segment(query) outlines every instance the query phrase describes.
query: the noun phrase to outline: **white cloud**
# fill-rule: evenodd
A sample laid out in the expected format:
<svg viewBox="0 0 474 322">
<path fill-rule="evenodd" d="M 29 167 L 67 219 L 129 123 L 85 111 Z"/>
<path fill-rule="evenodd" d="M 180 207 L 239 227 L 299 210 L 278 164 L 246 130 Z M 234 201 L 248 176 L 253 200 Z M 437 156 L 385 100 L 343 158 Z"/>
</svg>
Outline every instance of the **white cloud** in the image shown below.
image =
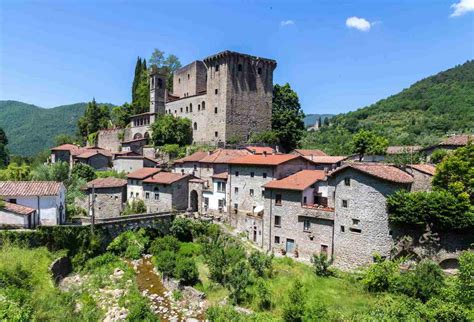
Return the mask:
<svg viewBox="0 0 474 322">
<path fill-rule="evenodd" d="M 354 16 L 352 17 L 347 18 L 346 22 L 346 26 L 349 28 L 354 28 L 364 32 L 370 30 L 373 24 L 373 23 L 370 22 L 363 18 L 359 18 L 359 17 Z"/>
<path fill-rule="evenodd" d="M 454 10 L 450 17 L 456 17 L 461 16 L 469 12 L 474 11 L 474 0 L 461 0 L 457 3 L 455 3 L 450 6 Z"/>
<path fill-rule="evenodd" d="M 280 25 L 282 26 L 280 27 L 290 26 L 288 25 L 293 25 L 296 23 L 292 20 L 284 20 L 282 21 L 281 21 Z"/>
</svg>

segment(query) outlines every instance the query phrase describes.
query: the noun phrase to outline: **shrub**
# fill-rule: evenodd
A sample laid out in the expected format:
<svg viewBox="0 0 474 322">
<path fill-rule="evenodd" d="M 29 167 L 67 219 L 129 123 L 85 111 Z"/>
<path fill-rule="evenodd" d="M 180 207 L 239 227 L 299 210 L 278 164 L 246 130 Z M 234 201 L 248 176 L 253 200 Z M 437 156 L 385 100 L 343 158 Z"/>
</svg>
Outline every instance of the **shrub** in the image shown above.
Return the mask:
<svg viewBox="0 0 474 322">
<path fill-rule="evenodd" d="M 355 321 L 420 321 L 425 320 L 424 308 L 420 302 L 406 297 L 400 297 L 386 296 L 380 298 L 373 307 L 354 314 L 350 320 Z"/>
<path fill-rule="evenodd" d="M 73 168 L 71 172 L 71 176 L 76 176 L 84 179 L 88 182 L 93 180 L 97 177 L 95 172 L 93 168 L 90 166 L 86 164 L 82 163 L 76 163 Z"/>
<path fill-rule="evenodd" d="M 245 261 L 241 261 L 234 265 L 233 265 L 228 278 L 228 284 L 227 286 L 230 291 L 230 297 L 233 303 L 237 304 L 241 303 L 248 297 L 247 288 L 251 282 L 250 270 L 248 266 Z"/>
<path fill-rule="evenodd" d="M 373 292 L 381 292 L 388 291 L 393 281 L 396 277 L 398 273 L 398 263 L 387 260 L 377 262 L 371 265 L 365 272 L 362 282 L 368 291 Z"/>
<path fill-rule="evenodd" d="M 325 277 L 333 275 L 332 274 L 332 273 L 329 269 L 330 264 L 331 266 L 331 262 L 328 258 L 327 255 L 322 253 L 318 255 L 314 254 L 312 259 L 314 271 L 317 276 Z"/>
<path fill-rule="evenodd" d="M 267 271 L 271 271 L 272 265 L 272 260 L 273 258 L 262 253 L 258 251 L 253 251 L 250 255 L 248 259 L 250 265 L 255 272 L 257 276 L 262 277 L 264 276 Z"/>
<path fill-rule="evenodd" d="M 193 285 L 198 282 L 199 277 L 199 273 L 196 265 L 194 260 L 190 258 L 178 257 L 176 263 L 174 275 L 179 280 L 181 284 L 186 285 Z"/>
<path fill-rule="evenodd" d="M 304 298 L 303 289 L 302 291 L 303 285 L 299 280 L 296 280 L 293 285 L 288 296 L 288 299 L 283 308 L 283 317 L 284 321 L 291 322 L 297 322 L 302 321 L 305 313 L 305 309 L 306 303 Z"/>
<path fill-rule="evenodd" d="M 164 251 L 170 251 L 174 253 L 178 252 L 180 248 L 180 243 L 176 237 L 167 235 L 169 236 L 167 236 L 155 239 L 151 244 L 150 248 L 149 250 L 151 254 L 156 255 Z"/>
<path fill-rule="evenodd" d="M 189 219 L 185 218 L 177 217 L 173 222 L 170 228 L 170 233 L 174 236 L 181 241 L 185 242 L 189 242 L 193 240 L 193 221 Z"/>
<path fill-rule="evenodd" d="M 449 153 L 445 150 L 441 149 L 434 150 L 430 157 L 430 161 L 435 164 L 437 164 L 441 162 L 448 154 Z"/>
<path fill-rule="evenodd" d="M 122 215 L 126 215 L 137 214 L 146 213 L 147 209 L 145 204 L 143 200 L 137 199 L 138 200 L 133 199 L 125 204 L 125 208 L 122 214 Z"/>
<path fill-rule="evenodd" d="M 168 277 L 173 277 L 174 275 L 175 270 L 176 266 L 176 256 L 174 252 L 167 250 L 159 252 L 157 255 L 156 254 L 153 258 L 154 263 L 157 270 L 161 272 L 165 278 Z"/>
<path fill-rule="evenodd" d="M 258 306 L 260 310 L 268 310 L 272 307 L 271 293 L 268 288 L 267 284 L 263 278 L 259 278 L 257 282 L 256 287 L 256 294 L 258 301 Z"/>
<path fill-rule="evenodd" d="M 470 319 L 468 311 L 464 307 L 460 305 L 455 303 L 451 303 L 442 299 L 434 298 L 426 303 L 426 313 L 429 321 L 469 321 Z"/>
<path fill-rule="evenodd" d="M 474 306 L 474 253 L 469 251 L 464 251 L 459 258 L 459 272 L 456 286 L 457 290 L 458 296 L 459 301 L 469 307 Z"/>
<path fill-rule="evenodd" d="M 90 272 L 94 270 L 95 268 L 103 266 L 110 265 L 114 263 L 120 262 L 120 258 L 113 254 L 109 253 L 105 253 L 105 254 L 89 259 L 85 264 L 82 269 L 86 272 Z"/>
<path fill-rule="evenodd" d="M 236 311 L 233 307 L 229 306 L 223 306 L 225 307 L 217 306 L 213 306 L 208 308 L 206 312 L 206 318 L 211 322 L 220 322 L 224 321 L 241 322 L 248 321 L 247 316 Z"/>
<path fill-rule="evenodd" d="M 120 256 L 123 256 L 130 259 L 139 259 L 143 253 L 149 241 L 149 239 L 144 229 L 141 229 L 137 231 L 128 231 L 123 233 L 118 236 L 111 242 L 106 249 Z"/>
<path fill-rule="evenodd" d="M 329 320 L 329 312 L 326 306 L 319 301 L 309 304 L 307 304 L 303 321 L 308 322 L 310 322 L 315 321 L 313 322 Z"/>
<path fill-rule="evenodd" d="M 191 242 L 182 242 L 181 244 L 180 242 L 180 247 L 178 253 L 180 256 L 189 257 L 196 256 L 201 254 L 202 248 L 200 244 Z"/>
</svg>

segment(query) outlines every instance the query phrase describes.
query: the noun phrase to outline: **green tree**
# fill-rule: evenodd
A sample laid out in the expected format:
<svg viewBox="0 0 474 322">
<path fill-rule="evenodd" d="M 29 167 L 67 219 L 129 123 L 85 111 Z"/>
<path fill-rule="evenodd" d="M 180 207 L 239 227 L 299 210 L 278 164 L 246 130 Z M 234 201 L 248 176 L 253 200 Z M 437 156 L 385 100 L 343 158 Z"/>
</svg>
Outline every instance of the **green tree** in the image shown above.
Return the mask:
<svg viewBox="0 0 474 322">
<path fill-rule="evenodd" d="M 137 61 L 136 63 L 134 77 L 132 85 L 132 104 L 136 103 L 137 98 L 136 95 L 137 90 L 139 83 L 141 79 L 141 73 L 143 72 L 142 59 L 139 57 L 137 57 Z"/>
<path fill-rule="evenodd" d="M 26 163 L 22 163 L 21 166 L 14 162 L 12 162 L 8 164 L 7 168 L 3 169 L 0 169 L 0 181 L 8 181 L 6 180 L 15 181 L 25 181 L 30 179 L 30 165 L 29 167 Z"/>
<path fill-rule="evenodd" d="M 230 291 L 230 297 L 233 303 L 237 304 L 242 303 L 246 299 L 248 295 L 247 288 L 251 282 L 251 278 L 250 269 L 245 261 L 240 261 L 232 267 L 228 280 L 228 287 Z"/>
<path fill-rule="evenodd" d="M 260 310 L 268 310 L 271 308 L 272 304 L 272 300 L 271 293 L 266 282 L 264 278 L 260 278 L 257 280 L 256 287 L 256 291 L 258 302 L 258 306 Z"/>
<path fill-rule="evenodd" d="M 41 164 L 32 169 L 31 174 L 31 179 L 38 181 L 51 181 L 64 182 L 68 180 L 69 176 L 69 164 L 66 162 L 57 162 L 51 165 Z"/>
<path fill-rule="evenodd" d="M 75 144 L 76 142 L 76 138 L 70 135 L 66 134 L 60 134 L 56 136 L 54 140 L 54 144 L 57 146 L 65 144 Z"/>
<path fill-rule="evenodd" d="M 359 154 L 359 161 L 361 161 L 365 155 L 384 155 L 388 145 L 388 140 L 383 137 L 379 136 L 372 132 L 362 129 L 352 137 L 352 152 Z"/>
<path fill-rule="evenodd" d="M 135 112 L 133 106 L 127 103 L 125 103 L 121 106 L 117 106 L 113 108 L 110 114 L 111 120 L 113 125 L 117 128 L 125 128 L 130 122 L 130 118 L 134 113 Z"/>
<path fill-rule="evenodd" d="M 143 200 L 139 199 L 136 200 L 134 199 L 125 204 L 125 208 L 122 214 L 122 215 L 126 215 L 137 214 L 146 213 L 147 209 L 145 204 Z"/>
<path fill-rule="evenodd" d="M 71 176 L 76 176 L 85 180 L 88 182 L 93 180 L 97 177 L 95 172 L 93 168 L 90 165 L 82 163 L 76 163 L 73 168 L 71 172 Z"/>
<path fill-rule="evenodd" d="M 329 268 L 331 264 L 331 262 L 328 258 L 326 254 L 322 253 L 318 255 L 313 255 L 313 259 L 312 259 L 314 271 L 317 276 L 327 277 L 332 275 L 332 271 Z"/>
<path fill-rule="evenodd" d="M 199 273 L 195 261 L 191 258 L 182 257 L 178 257 L 177 260 L 174 275 L 179 280 L 181 284 L 186 285 L 193 285 L 198 282 L 199 277 Z"/>
<path fill-rule="evenodd" d="M 303 316 L 304 318 L 305 312 L 306 302 L 304 296 L 302 283 L 297 279 L 294 283 L 288 295 L 288 299 L 283 308 L 283 317 L 284 321 L 289 322 L 299 322 L 303 321 Z"/>
<path fill-rule="evenodd" d="M 6 149 L 6 145 L 8 144 L 8 139 L 6 135 L 6 134 L 2 128 L 0 128 L 0 169 L 8 165 L 9 161 L 9 153 L 7 147 Z"/>
<path fill-rule="evenodd" d="M 80 135 L 84 138 L 86 138 L 90 135 L 97 132 L 101 129 L 107 128 L 109 122 L 110 116 L 109 108 L 105 105 L 98 105 L 94 98 L 87 106 L 84 114 L 78 121 L 78 127 Z"/>
<path fill-rule="evenodd" d="M 275 145 L 279 144 L 279 140 L 278 135 L 275 131 L 266 131 L 262 132 L 253 134 L 252 135 L 249 140 L 249 143 L 264 143 L 270 145 Z"/>
<path fill-rule="evenodd" d="M 169 114 L 164 114 L 159 117 L 151 126 L 152 132 L 152 140 L 155 146 L 162 146 L 168 144 L 177 144 L 181 146 L 187 145 L 192 142 L 192 134 L 191 121 L 186 118 L 175 117 Z"/>
<path fill-rule="evenodd" d="M 459 272 L 457 282 L 457 288 L 458 298 L 459 302 L 469 307 L 474 307 L 474 253 L 470 251 L 464 251 L 459 258 Z"/>
<path fill-rule="evenodd" d="M 156 268 L 159 271 L 163 274 L 164 278 L 173 277 L 176 267 L 176 255 L 175 253 L 171 251 L 165 250 L 155 255 L 153 260 Z"/>
<path fill-rule="evenodd" d="M 8 143 L 8 139 L 4 130 L 0 127 L 0 144 L 2 144 L 7 145 Z"/>
<path fill-rule="evenodd" d="M 173 73 L 178 69 L 182 67 L 179 58 L 173 54 L 169 54 L 165 59 L 165 53 L 155 48 L 149 60 L 150 68 L 158 68 L 163 73 L 167 76 L 167 89 L 171 92 L 173 88 Z"/>
<path fill-rule="evenodd" d="M 258 251 L 255 251 L 250 254 L 248 261 L 250 265 L 255 272 L 255 274 L 259 277 L 263 277 L 266 273 L 267 272 L 271 272 L 272 266 L 272 260 L 273 258 L 262 253 Z"/>
<path fill-rule="evenodd" d="M 322 120 L 321 116 L 319 116 L 317 122 L 318 128 L 321 128 L 322 124 Z"/>
<path fill-rule="evenodd" d="M 327 117 L 326 117 L 323 122 L 324 126 L 329 126 L 330 124 L 329 118 Z"/>
<path fill-rule="evenodd" d="M 436 164 L 440 163 L 448 154 L 448 153 L 446 150 L 442 149 L 438 149 L 434 151 L 433 152 L 430 156 L 430 159 L 431 163 Z"/>
<path fill-rule="evenodd" d="M 290 85 L 287 82 L 285 85 L 281 86 L 277 84 L 274 85 L 273 95 L 272 116 L 272 130 L 276 133 L 280 143 L 285 151 L 290 151 L 297 147 L 298 143 L 303 136 L 305 130 L 304 121 L 305 116 L 300 105 L 297 93 L 291 89 Z"/>
</svg>

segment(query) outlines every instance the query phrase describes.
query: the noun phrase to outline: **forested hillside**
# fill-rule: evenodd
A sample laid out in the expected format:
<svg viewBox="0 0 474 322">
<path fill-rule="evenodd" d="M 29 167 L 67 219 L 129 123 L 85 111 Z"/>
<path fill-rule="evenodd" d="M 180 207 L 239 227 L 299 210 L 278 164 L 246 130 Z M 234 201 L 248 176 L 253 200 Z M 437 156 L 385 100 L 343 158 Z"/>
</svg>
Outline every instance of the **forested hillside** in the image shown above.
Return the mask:
<svg viewBox="0 0 474 322">
<path fill-rule="evenodd" d="M 304 120 L 305 127 L 311 126 L 315 125 L 319 118 L 320 116 L 322 122 L 327 118 L 331 118 L 335 115 L 333 114 L 306 114 Z"/>
<path fill-rule="evenodd" d="M 353 134 L 362 128 L 372 130 L 388 139 L 390 145 L 411 145 L 415 144 L 428 145 L 436 142 L 448 133 L 474 132 L 474 60 L 468 62 L 419 81 L 401 92 L 356 111 L 338 115 L 331 119 L 331 126 L 324 126 L 320 131 L 309 133 L 302 142 L 302 146 L 308 148 L 319 148 L 331 154 L 346 154 L 350 152 L 350 141 Z"/>
<path fill-rule="evenodd" d="M 8 148 L 12 154 L 31 156 L 54 145 L 54 138 L 59 134 L 75 134 L 77 129 L 77 121 L 84 113 L 87 103 L 80 103 L 55 107 L 55 108 L 46 109 L 37 106 L 16 101 L 0 101 L 0 128 L 4 129 L 9 140 Z"/>
</svg>

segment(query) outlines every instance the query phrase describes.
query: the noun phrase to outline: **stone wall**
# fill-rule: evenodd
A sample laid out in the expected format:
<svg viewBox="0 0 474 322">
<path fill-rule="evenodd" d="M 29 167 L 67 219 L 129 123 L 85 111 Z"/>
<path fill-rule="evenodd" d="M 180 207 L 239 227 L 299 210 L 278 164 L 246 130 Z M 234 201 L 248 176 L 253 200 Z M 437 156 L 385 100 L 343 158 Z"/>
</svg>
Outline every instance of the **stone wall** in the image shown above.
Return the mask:
<svg viewBox="0 0 474 322">
<path fill-rule="evenodd" d="M 414 181 L 411 187 L 411 192 L 418 191 L 430 191 L 432 188 L 432 180 L 433 176 L 430 175 L 412 168 L 410 169 L 405 170 L 414 176 Z"/>
<path fill-rule="evenodd" d="M 188 206 L 188 184 L 189 177 L 183 179 L 168 185 L 160 184 L 143 184 L 144 198 L 145 203 L 149 212 L 159 212 L 177 210 L 186 210 Z M 156 193 L 158 193 L 158 198 L 154 197 Z"/>
<path fill-rule="evenodd" d="M 123 140 L 130 140 L 130 128 L 120 129 L 100 130 L 97 137 L 97 146 L 101 148 L 109 150 L 114 153 L 121 151 L 121 141 L 120 136 L 123 135 Z"/>
<path fill-rule="evenodd" d="M 79 162 L 84 163 L 89 165 L 93 168 L 97 170 L 104 170 L 109 169 L 112 165 L 111 158 L 101 154 L 96 154 L 87 159 L 77 159 L 76 162 Z"/>
<path fill-rule="evenodd" d="M 334 201 L 335 209 L 334 234 L 334 263 L 336 267 L 343 269 L 351 269 L 373 262 L 373 254 L 377 253 L 382 256 L 389 257 L 392 244 L 391 232 L 389 228 L 386 204 L 386 197 L 398 190 L 410 187 L 391 182 L 380 180 L 347 167 L 347 169 L 330 178 L 330 184 L 335 192 L 335 197 Z M 350 178 L 350 186 L 345 185 L 344 178 Z M 343 201 L 347 201 L 347 207 L 343 207 Z"/>
<path fill-rule="evenodd" d="M 195 61 L 176 71 L 173 76 L 173 95 L 181 98 L 187 96 L 192 96 L 206 90 L 206 68 L 202 61 Z"/>
</svg>

